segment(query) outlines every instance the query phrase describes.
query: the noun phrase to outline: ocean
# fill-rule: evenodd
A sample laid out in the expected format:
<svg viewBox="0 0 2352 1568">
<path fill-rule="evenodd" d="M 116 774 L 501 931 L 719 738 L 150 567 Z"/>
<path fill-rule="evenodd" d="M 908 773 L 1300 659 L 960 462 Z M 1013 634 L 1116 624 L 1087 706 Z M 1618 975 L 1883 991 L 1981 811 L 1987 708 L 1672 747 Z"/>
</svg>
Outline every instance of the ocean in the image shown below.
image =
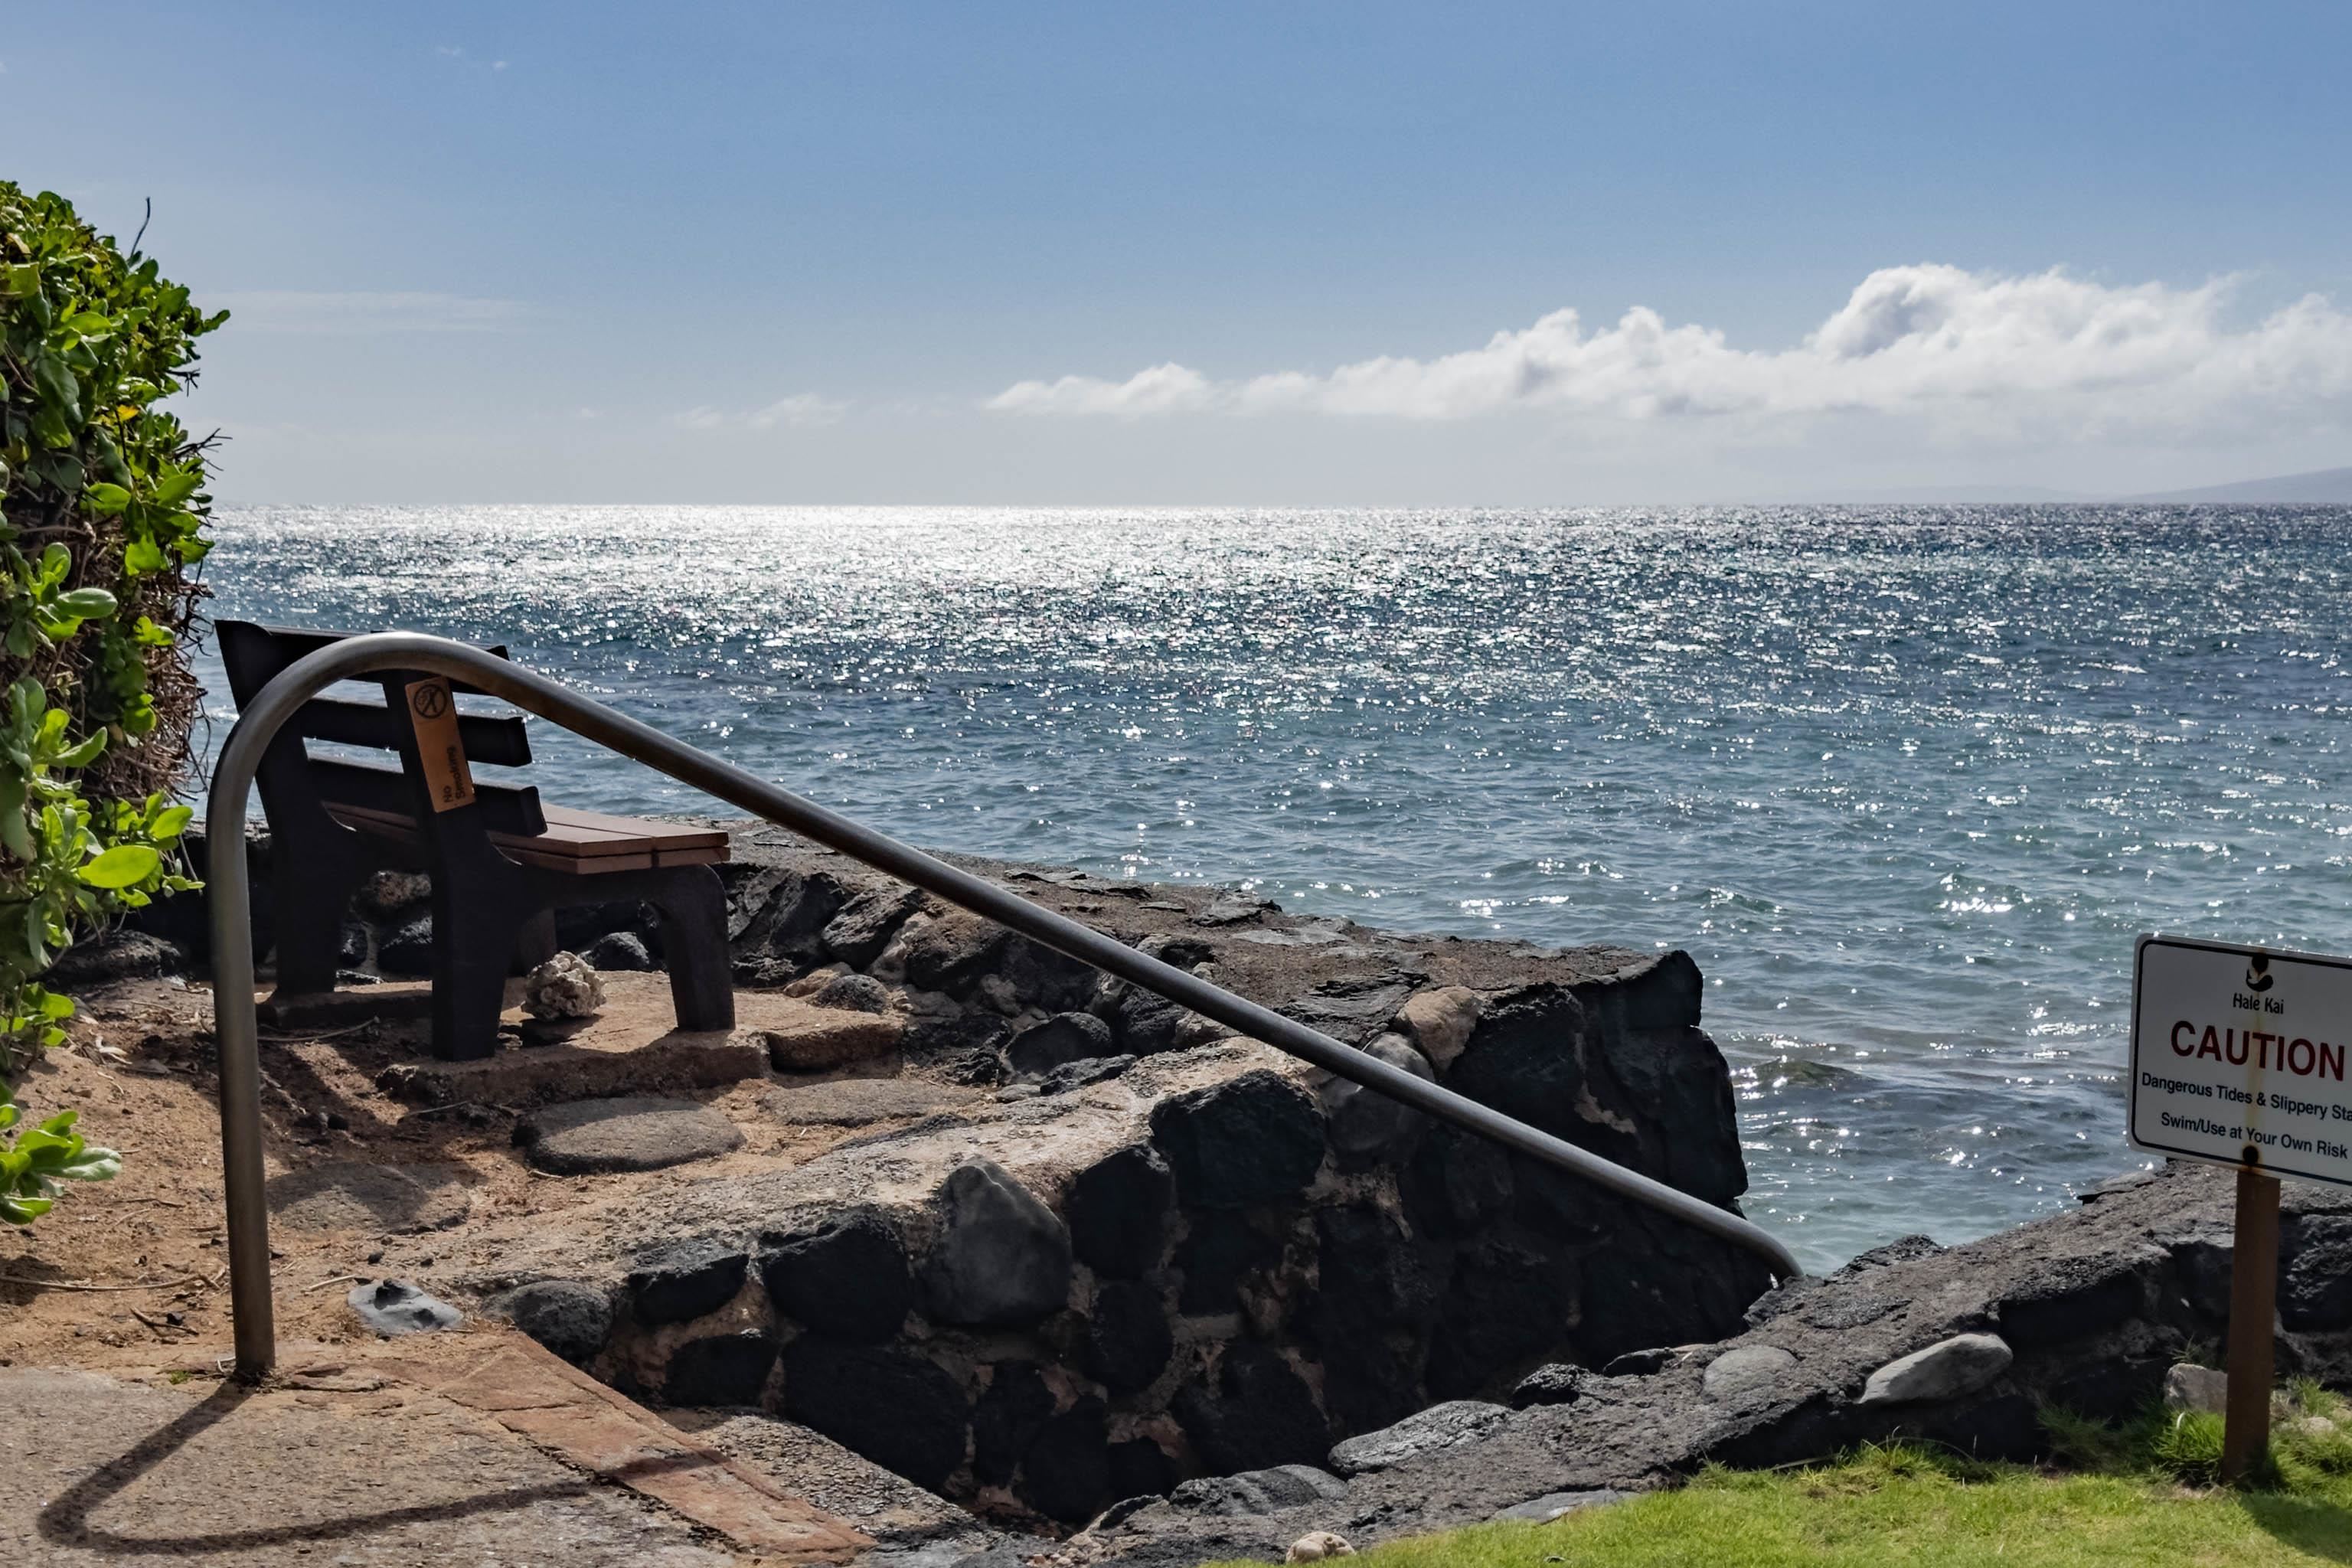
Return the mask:
<svg viewBox="0 0 2352 1568">
<path fill-rule="evenodd" d="M 1745 1207 L 1819 1269 L 1906 1232 L 1956 1243 L 2068 1204 L 2076 1192 L 2147 1161 L 2124 1146 L 2123 1066 L 2133 940 L 2149 929 L 2344 952 L 2352 836 L 2351 509 L 2031 507 L 1435 512 L 823 508 L 474 507 L 229 510 L 205 569 L 217 615 L 333 628 L 413 628 L 509 644 L 517 658 L 786 785 L 925 846 L 1066 864 L 1134 879 L 1242 885 L 1288 908 L 1401 930 L 1689 950 L 1706 975 L 1706 1023 L 1732 1063 L 1752 1187 Z M 704 810 L 691 793 L 540 725 L 538 782 L 565 803 L 642 813 Z M 232 713 L 216 665 L 205 662 L 215 742 Z"/>
</svg>

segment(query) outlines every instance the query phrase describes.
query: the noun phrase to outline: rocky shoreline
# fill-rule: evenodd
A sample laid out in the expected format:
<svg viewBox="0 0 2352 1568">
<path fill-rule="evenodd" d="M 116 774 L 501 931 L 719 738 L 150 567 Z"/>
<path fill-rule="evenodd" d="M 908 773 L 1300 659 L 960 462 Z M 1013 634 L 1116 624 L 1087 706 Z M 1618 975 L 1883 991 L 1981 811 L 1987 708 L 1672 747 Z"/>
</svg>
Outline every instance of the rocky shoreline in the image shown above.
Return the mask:
<svg viewBox="0 0 2352 1568">
<path fill-rule="evenodd" d="M 758 1034 L 756 1113 L 815 1142 L 787 1161 L 730 1153 L 731 1127 L 646 1186 L 524 1219 L 441 1217 L 383 1240 L 381 1267 L 480 1311 L 509 1315 L 545 1344 L 746 1459 L 823 1448 L 837 1490 L 907 1522 L 877 1531 L 877 1561 L 1170 1564 L 1282 1554 L 1317 1531 L 1370 1542 L 1501 1517 L 1543 1518 L 1675 1482 L 1705 1464 L 1780 1465 L 1896 1436 L 2018 1458 L 2043 1452 L 2042 1407 L 2126 1415 L 2225 1333 L 2230 1238 L 2227 1175 L 2172 1167 L 2111 1184 L 2069 1212 L 1955 1248 L 1917 1237 L 1866 1254 L 1827 1279 L 1770 1283 L 1745 1256 L 1378 1104 L 1267 1049 L 1126 991 L 766 828 L 743 827 L 729 875 L 739 976 L 794 1014 Z M 1294 916 L 1223 890 L 1139 886 L 1044 868 L 962 860 L 969 868 L 1676 1185 L 1729 1205 L 1744 1185 L 1724 1064 L 1698 1026 L 1699 976 L 1685 955 L 1417 938 Z M 2281 1290 L 2281 1372 L 2352 1382 L 2352 1196 L 2289 1189 Z M 358 982 L 399 970 L 416 912 L 400 887 L 379 887 L 349 933 Z M 638 910 L 609 908 L 571 921 L 564 938 L 620 974 L 648 962 L 660 935 Z M 521 1112 L 522 1160 L 564 1181 L 551 1148 L 599 1121 L 575 1100 Z M 141 963 L 180 959 L 167 929 L 122 944 Z"/>
</svg>

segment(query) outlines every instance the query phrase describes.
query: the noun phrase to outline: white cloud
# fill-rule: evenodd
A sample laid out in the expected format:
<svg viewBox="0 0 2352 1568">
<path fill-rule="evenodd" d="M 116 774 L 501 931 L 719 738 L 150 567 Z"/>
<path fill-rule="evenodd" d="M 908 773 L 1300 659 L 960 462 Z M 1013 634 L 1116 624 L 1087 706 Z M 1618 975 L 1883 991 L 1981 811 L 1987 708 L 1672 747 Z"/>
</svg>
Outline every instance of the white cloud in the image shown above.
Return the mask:
<svg viewBox="0 0 2352 1568">
<path fill-rule="evenodd" d="M 692 430 L 800 428 L 821 426 L 836 422 L 850 405 L 845 402 L 827 398 L 814 393 L 802 393 L 783 397 L 759 408 L 738 414 L 704 404 L 668 416 L 666 422 L 675 426 Z"/>
<path fill-rule="evenodd" d="M 1069 374 L 1051 383 L 1024 380 L 986 403 L 993 410 L 1028 413 L 1118 415 L 1129 416 L 1193 411 L 1213 407 L 1230 399 L 1230 389 L 1220 389 L 1200 373 L 1171 362 L 1137 373 L 1125 382 L 1114 383 Z"/>
<path fill-rule="evenodd" d="M 816 426 L 835 423 L 847 408 L 845 403 L 825 398 L 812 393 L 803 393 L 784 397 L 751 413 L 746 421 L 751 427 L 763 429 L 780 426 L 794 428 Z"/>
<path fill-rule="evenodd" d="M 1926 264 L 1877 270 L 1798 346 L 1774 353 L 1734 348 L 1721 331 L 1695 324 L 1671 326 L 1649 308 L 1630 309 L 1614 325 L 1587 331 L 1577 310 L 1562 310 L 1467 351 L 1427 360 L 1383 355 L 1322 373 L 1286 371 L 1223 383 L 1171 362 L 1118 382 L 1074 375 L 1022 382 L 986 402 L 987 408 L 1024 414 L 1146 416 L 1203 412 L 1244 416 L 1283 412 L 1454 421 L 1525 409 L 1648 419 L 1705 416 L 1765 419 L 1857 410 L 1915 416 L 1983 431 L 1998 426 L 2077 435 L 2122 427 L 2190 427 L 2291 415 L 2342 415 L 2352 399 L 2352 319 L 2323 296 L 2309 295 L 2246 327 L 2225 321 L 2230 279 L 2182 289 L 2158 283 L 2110 287 L 2053 271 L 2010 278 Z"/>
<path fill-rule="evenodd" d="M 352 333 L 465 332 L 501 331 L 515 325 L 525 310 L 514 301 L 420 291 L 335 291 L 244 290 L 204 297 L 197 302 L 206 308 L 227 308 L 237 332 Z"/>
</svg>

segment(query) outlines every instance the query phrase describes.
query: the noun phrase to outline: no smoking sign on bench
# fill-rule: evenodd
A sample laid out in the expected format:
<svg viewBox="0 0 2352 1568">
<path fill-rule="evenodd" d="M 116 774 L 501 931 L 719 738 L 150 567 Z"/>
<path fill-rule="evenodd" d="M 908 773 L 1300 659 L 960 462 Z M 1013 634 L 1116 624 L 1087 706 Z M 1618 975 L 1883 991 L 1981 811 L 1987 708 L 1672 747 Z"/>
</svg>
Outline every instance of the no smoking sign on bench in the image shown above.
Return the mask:
<svg viewBox="0 0 2352 1568">
<path fill-rule="evenodd" d="M 2352 1081 L 2347 1081 L 2347 1047 L 2352 1047 L 2352 960 L 2150 934 L 2141 939 L 2136 951 L 2127 1134 L 2133 1147 L 2230 1167 L 2238 1172 L 2228 1356 L 2228 1407 L 2223 1470 L 2230 1479 L 2243 1475 L 2267 1446 L 2278 1248 L 2279 1177 L 2352 1185 Z"/>
</svg>

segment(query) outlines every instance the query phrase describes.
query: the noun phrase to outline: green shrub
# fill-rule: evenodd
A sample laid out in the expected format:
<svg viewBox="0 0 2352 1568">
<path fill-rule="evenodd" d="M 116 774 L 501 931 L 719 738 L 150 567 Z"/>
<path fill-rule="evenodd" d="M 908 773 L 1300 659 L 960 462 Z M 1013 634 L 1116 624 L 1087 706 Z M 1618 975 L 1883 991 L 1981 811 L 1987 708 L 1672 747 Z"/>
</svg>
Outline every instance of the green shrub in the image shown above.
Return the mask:
<svg viewBox="0 0 2352 1568">
<path fill-rule="evenodd" d="M 196 886 L 179 862 L 178 841 L 193 814 L 172 798 L 184 780 L 198 696 L 181 643 L 202 588 L 195 569 L 206 551 L 206 446 L 154 405 L 194 380 L 197 340 L 226 319 L 203 313 L 146 258 L 94 232 L 63 198 L 0 181 L 0 1107 L 36 1055 L 61 1042 L 73 1003 L 41 982 L 64 950 L 157 895 Z M 26 1131 L 0 1131 L 0 1219 L 23 1225 L 47 1209 L 61 1181 L 105 1179 L 120 1163 L 110 1152 L 85 1147 L 66 1111 Z"/>
</svg>

